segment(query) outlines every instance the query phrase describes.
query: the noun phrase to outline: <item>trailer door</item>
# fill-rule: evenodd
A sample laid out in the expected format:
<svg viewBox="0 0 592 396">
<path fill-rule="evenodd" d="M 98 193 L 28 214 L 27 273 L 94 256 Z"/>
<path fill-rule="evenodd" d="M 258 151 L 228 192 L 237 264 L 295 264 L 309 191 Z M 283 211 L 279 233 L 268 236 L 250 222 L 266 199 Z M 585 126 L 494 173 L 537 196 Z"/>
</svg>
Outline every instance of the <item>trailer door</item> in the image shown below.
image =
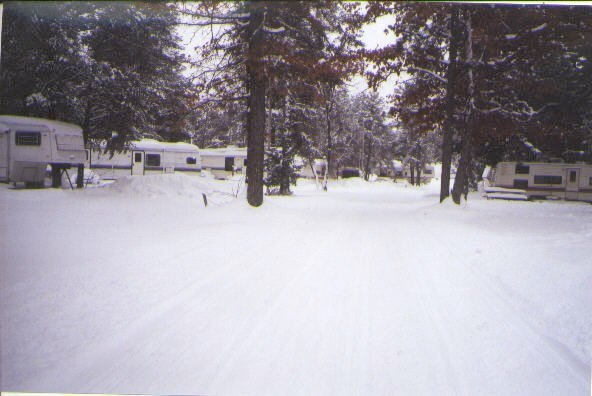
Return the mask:
<svg viewBox="0 0 592 396">
<path fill-rule="evenodd" d="M 578 200 L 579 185 L 580 173 L 580 168 L 569 168 L 565 171 L 567 172 L 566 177 L 566 193 L 565 200 Z"/>
<path fill-rule="evenodd" d="M 134 175 L 144 175 L 145 159 L 145 153 L 142 151 L 132 151 L 132 165 L 131 174 Z"/>
<path fill-rule="evenodd" d="M 8 161 L 9 153 L 8 155 L 9 145 L 9 131 L 0 131 L 0 181 L 4 181 L 8 180 Z"/>
</svg>

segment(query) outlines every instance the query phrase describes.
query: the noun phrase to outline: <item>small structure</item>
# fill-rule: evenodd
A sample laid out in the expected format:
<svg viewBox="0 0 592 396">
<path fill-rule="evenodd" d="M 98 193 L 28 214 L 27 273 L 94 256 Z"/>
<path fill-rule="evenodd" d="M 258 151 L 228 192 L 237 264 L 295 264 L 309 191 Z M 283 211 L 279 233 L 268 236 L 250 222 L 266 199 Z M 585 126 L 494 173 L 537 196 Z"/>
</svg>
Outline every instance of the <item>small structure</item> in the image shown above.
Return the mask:
<svg viewBox="0 0 592 396">
<path fill-rule="evenodd" d="M 201 150 L 201 165 L 202 169 L 209 172 L 217 179 L 226 179 L 237 174 L 243 174 L 246 172 L 247 160 L 247 148 L 241 148 L 234 146 L 230 146 L 225 148 L 209 149 Z"/>
<path fill-rule="evenodd" d="M 484 175 L 491 187 L 523 190 L 529 199 L 541 198 L 546 199 L 560 199 L 592 202 L 592 165 L 581 163 L 552 163 L 530 162 L 500 162 L 488 175 Z"/>
<path fill-rule="evenodd" d="M 359 169 L 354 167 L 346 167 L 342 169 L 341 170 L 341 177 L 344 178 L 360 177 L 361 173 Z"/>
<path fill-rule="evenodd" d="M 326 159 L 314 159 L 312 162 L 306 159 L 297 156 L 294 161 L 296 166 L 299 167 L 298 177 L 314 179 L 315 177 L 315 171 L 316 173 L 316 177 L 323 178 L 327 166 Z M 312 170 L 314 166 L 314 171 Z"/>
<path fill-rule="evenodd" d="M 0 181 L 9 182 L 24 182 L 26 186 L 37 187 L 43 187 L 48 165 L 51 165 L 52 171 L 53 186 L 58 188 L 61 184 L 61 173 L 75 165 L 81 172 L 85 159 L 84 141 L 81 128 L 73 124 L 57 121 L 30 117 L 3 115 L 0 118 Z"/>
<path fill-rule="evenodd" d="M 392 163 L 392 177 L 395 179 L 399 178 L 403 178 L 403 175 L 404 167 L 402 162 L 398 160 L 393 160 Z"/>
<path fill-rule="evenodd" d="M 404 164 L 399 161 L 393 161 L 394 176 L 397 178 L 401 177 L 410 181 L 411 179 L 411 164 L 408 162 Z M 435 176 L 435 166 L 432 164 L 424 164 L 421 170 L 420 181 L 425 184 L 431 182 Z M 414 173 L 414 177 L 418 177 L 418 175 Z"/>
<path fill-rule="evenodd" d="M 87 149 L 87 166 L 103 179 L 117 179 L 124 176 L 182 172 L 189 174 L 199 174 L 201 168 L 200 153 L 198 147 L 192 144 L 179 142 L 175 143 L 161 142 L 150 139 L 131 142 L 129 150 L 111 153 L 106 151 L 104 145 L 97 148 Z"/>
</svg>

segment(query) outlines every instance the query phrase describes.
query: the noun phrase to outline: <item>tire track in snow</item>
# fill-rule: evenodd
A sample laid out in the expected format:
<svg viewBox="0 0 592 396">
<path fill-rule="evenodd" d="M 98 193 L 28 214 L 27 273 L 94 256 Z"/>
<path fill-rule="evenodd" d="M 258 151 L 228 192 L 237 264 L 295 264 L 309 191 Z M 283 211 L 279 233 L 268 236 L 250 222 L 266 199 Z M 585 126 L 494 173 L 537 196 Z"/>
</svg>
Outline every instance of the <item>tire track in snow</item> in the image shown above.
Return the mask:
<svg viewBox="0 0 592 396">
<path fill-rule="evenodd" d="M 479 384 L 473 381 L 461 381 L 461 394 L 472 394 L 479 385 L 481 394 L 522 394 L 526 391 L 541 394 L 578 394 L 587 388 L 587 369 L 574 364 L 573 357 L 567 357 L 550 344 L 548 339 L 537 331 L 504 295 L 483 275 L 474 270 L 458 252 L 466 251 L 466 247 L 460 245 L 448 235 L 437 235 L 422 222 L 420 214 L 416 212 L 417 223 L 423 230 L 423 235 L 428 235 L 432 253 L 429 257 L 425 253 L 419 257 L 418 276 L 426 281 L 421 282 L 425 297 L 431 301 L 430 305 L 437 307 L 445 301 L 446 313 L 439 310 L 432 311 L 435 321 L 442 324 L 440 328 L 452 350 L 456 351 L 453 363 L 458 373 L 483 373 L 481 377 L 474 375 L 460 377 L 471 379 L 480 378 Z M 435 256 L 455 258 L 445 268 L 433 262 Z M 548 387 L 548 381 L 536 381 L 544 377 L 554 377 L 553 387 Z M 489 350 L 466 350 L 467 346 L 490 347 Z M 504 344 L 505 351 L 495 347 L 501 343 L 514 345 L 513 349 Z M 477 353 L 482 353 L 481 362 L 474 361 Z M 506 356 L 500 355 L 509 350 L 514 352 Z M 512 389 L 507 389 L 508 384 L 512 385 Z"/>
<path fill-rule="evenodd" d="M 345 240 L 351 242 L 354 229 L 345 221 L 338 224 L 313 224 L 312 228 L 319 234 L 324 236 L 319 244 L 314 234 L 309 237 L 305 244 L 299 246 L 299 250 L 307 256 L 302 259 L 306 262 L 275 298 L 273 304 L 264 312 L 257 324 L 244 338 L 227 361 L 219 368 L 217 377 L 209 389 L 212 393 L 230 393 L 255 391 L 259 394 L 275 394 L 284 391 L 287 383 L 289 389 L 298 393 L 322 392 L 335 393 L 323 387 L 328 385 L 323 374 L 330 370 L 339 370 L 339 367 L 327 367 L 331 365 L 334 342 L 327 340 L 325 327 L 336 321 L 342 321 L 344 312 L 336 309 L 334 318 L 320 318 L 319 310 L 325 314 L 325 306 L 334 302 L 334 296 L 328 295 L 324 288 L 332 282 L 325 282 L 325 276 L 332 270 L 339 259 L 334 253 L 334 248 Z M 345 343 L 344 360 L 351 365 L 355 351 L 347 350 L 357 344 L 350 339 L 357 337 L 351 325 L 342 327 L 349 341 Z M 284 365 L 298 368 L 287 373 L 280 368 Z M 340 274 L 336 272 L 335 281 L 339 279 Z M 345 369 L 346 373 L 352 373 L 352 369 Z M 299 345 L 299 350 L 293 350 L 295 345 Z M 266 351 L 263 357 L 258 351 Z M 334 378 L 330 374 L 326 378 Z M 352 387 L 344 387 L 344 391 Z"/>
<path fill-rule="evenodd" d="M 390 260 L 398 263 L 395 271 L 387 269 L 384 276 L 378 277 L 375 281 L 387 281 L 401 280 L 391 286 L 399 289 L 388 294 L 391 304 L 400 310 L 390 327 L 395 326 L 391 336 L 400 338 L 399 342 L 393 343 L 390 349 L 397 352 L 396 360 L 389 365 L 395 369 L 391 374 L 394 380 L 384 389 L 380 389 L 379 393 L 388 393 L 392 391 L 402 394 L 455 394 L 460 387 L 458 377 L 462 375 L 452 363 L 451 354 L 444 335 L 433 315 L 433 304 L 426 296 L 423 279 L 417 274 L 417 252 L 422 249 L 418 244 L 418 233 L 410 215 L 405 212 L 398 212 L 396 221 L 407 225 L 403 233 L 397 233 Z M 384 225 L 385 233 L 391 225 Z M 382 259 L 381 263 L 388 263 L 389 259 Z M 388 286 L 384 285 L 378 289 L 386 290 Z M 379 337 L 384 342 L 388 336 Z M 384 246 L 377 251 L 385 252 Z"/>
<path fill-rule="evenodd" d="M 240 284 L 248 282 L 250 270 L 245 267 L 241 276 L 227 275 L 237 270 L 236 266 L 229 262 L 208 273 L 206 278 L 199 280 L 197 284 L 191 283 L 175 294 L 158 304 L 150 307 L 148 311 L 123 329 L 85 347 L 70 361 L 58 366 L 43 377 L 28 382 L 28 384 L 39 384 L 38 389 L 64 391 L 79 383 L 79 378 L 88 378 L 83 389 L 76 388 L 78 392 L 99 392 L 112 391 L 137 393 L 141 389 L 146 389 L 146 393 L 162 393 L 163 390 L 150 391 L 152 382 L 161 383 L 163 374 L 168 370 L 152 358 L 162 349 L 174 343 L 178 335 L 195 328 L 194 320 L 201 313 L 204 318 L 212 316 L 210 310 L 222 301 L 228 301 L 228 295 L 235 294 L 242 289 Z M 258 263 L 257 256 L 264 247 L 265 240 L 261 239 L 245 257 L 245 263 Z M 177 252 L 164 257 L 159 257 L 159 261 L 173 261 L 189 257 L 196 252 L 188 249 L 181 253 Z M 174 365 L 175 354 L 181 354 L 185 351 L 169 351 L 164 358 Z M 186 382 L 195 383 L 195 379 L 200 377 L 199 373 L 193 373 Z M 195 342 L 195 338 L 183 334 L 184 339 Z M 255 272 L 262 272 L 255 264 L 246 264 L 255 268 Z M 147 344 L 137 343 L 138 339 L 150 340 Z M 177 374 L 169 369 L 168 374 L 174 379 Z M 209 297 L 205 300 L 196 300 L 204 295 Z M 154 370 L 154 377 L 145 374 Z M 174 316 L 175 322 L 166 319 Z M 241 334 L 236 334 L 237 340 Z M 240 245 L 234 249 L 241 249 Z M 135 375 L 139 371 L 141 376 Z M 237 295 L 235 300 L 241 296 Z"/>
<path fill-rule="evenodd" d="M 79 383 L 79 378 L 88 379 L 83 390 L 77 388 L 77 392 L 108 392 L 131 379 L 126 377 L 124 368 L 134 361 L 133 357 L 142 349 L 147 347 L 147 344 L 137 343 L 136 340 L 144 338 L 145 333 L 164 323 L 163 318 L 172 311 L 177 312 L 184 306 L 186 313 L 189 308 L 185 303 L 200 293 L 200 288 L 190 284 L 173 295 L 168 296 L 167 299 L 150 308 L 147 312 L 130 322 L 126 327 L 115 333 L 108 334 L 103 338 L 86 346 L 68 362 L 57 366 L 43 377 L 27 383 L 35 383 L 38 388 L 46 390 L 54 390 L 59 391 L 68 390 Z M 221 268 L 209 275 L 207 280 L 202 283 L 206 285 L 226 270 Z M 173 254 L 170 258 L 178 259 L 184 255 Z"/>
<path fill-rule="evenodd" d="M 241 331 L 237 332 L 238 336 L 231 342 L 221 355 L 219 360 L 208 370 L 212 376 L 211 382 L 207 389 L 215 393 L 217 389 L 226 389 L 230 386 L 229 381 L 237 377 L 231 373 L 236 369 L 236 363 L 239 357 L 254 346 L 264 335 L 272 325 L 279 312 L 284 306 L 286 302 L 294 293 L 297 287 L 305 275 L 311 271 L 319 261 L 319 252 L 318 249 L 315 255 L 310 256 L 297 272 L 290 277 L 271 299 L 273 302 L 268 306 L 264 310 L 250 329 L 245 328 Z M 302 246 L 303 250 L 310 250 L 311 243 L 309 240 L 306 245 Z M 235 390 L 240 391 L 240 386 Z M 251 362 L 252 365 L 257 362 Z"/>
</svg>

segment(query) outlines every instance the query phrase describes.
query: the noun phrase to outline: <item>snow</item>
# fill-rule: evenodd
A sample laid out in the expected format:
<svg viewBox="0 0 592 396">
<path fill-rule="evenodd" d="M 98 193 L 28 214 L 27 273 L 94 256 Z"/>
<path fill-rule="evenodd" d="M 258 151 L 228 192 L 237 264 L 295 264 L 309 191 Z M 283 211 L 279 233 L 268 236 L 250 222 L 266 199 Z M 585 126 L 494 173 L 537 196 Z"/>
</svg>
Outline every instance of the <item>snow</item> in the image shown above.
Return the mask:
<svg viewBox="0 0 592 396">
<path fill-rule="evenodd" d="M 530 30 L 532 32 L 538 32 L 543 30 L 549 25 L 546 22 Z"/>
<path fill-rule="evenodd" d="M 201 156 L 218 157 L 224 157 L 228 156 L 239 157 L 246 157 L 247 153 L 247 147 L 241 148 L 235 146 L 230 146 L 223 148 L 216 148 L 204 149 L 200 151 Z"/>
<path fill-rule="evenodd" d="M 489 199 L 502 199 L 515 200 L 519 200 L 526 201 L 528 198 L 526 194 L 507 193 L 503 193 L 501 192 L 499 193 L 487 193 L 486 192 L 485 197 Z"/>
<path fill-rule="evenodd" d="M 280 27 L 274 28 L 264 25 L 263 28 L 264 31 L 268 33 L 274 34 L 286 32 L 284 27 Z"/>
<path fill-rule="evenodd" d="M 163 150 L 167 151 L 188 152 L 198 152 L 198 147 L 192 144 L 181 142 L 170 143 L 168 142 L 160 142 L 153 139 L 142 139 L 142 140 L 131 142 L 133 148 L 140 150 Z"/>
<path fill-rule="evenodd" d="M 82 393 L 161 394 L 494 394 L 581 395 L 590 393 L 592 329 L 592 264 L 589 251 L 592 234 L 592 205 L 572 202 L 528 202 L 485 200 L 475 193 L 460 208 L 448 201 L 438 205 L 438 181 L 420 188 L 381 180 L 371 183 L 355 178 L 329 183 L 329 192 L 318 191 L 313 181 L 300 181 L 291 197 L 267 197 L 260 209 L 246 205 L 243 188 L 235 199 L 239 180 L 221 181 L 175 174 L 125 178 L 107 186 L 75 190 L 58 189 L 18 190 L 0 184 L 0 252 L 0 387 L 2 391 Z M 201 194 L 205 193 L 216 203 L 204 207 Z"/>
</svg>

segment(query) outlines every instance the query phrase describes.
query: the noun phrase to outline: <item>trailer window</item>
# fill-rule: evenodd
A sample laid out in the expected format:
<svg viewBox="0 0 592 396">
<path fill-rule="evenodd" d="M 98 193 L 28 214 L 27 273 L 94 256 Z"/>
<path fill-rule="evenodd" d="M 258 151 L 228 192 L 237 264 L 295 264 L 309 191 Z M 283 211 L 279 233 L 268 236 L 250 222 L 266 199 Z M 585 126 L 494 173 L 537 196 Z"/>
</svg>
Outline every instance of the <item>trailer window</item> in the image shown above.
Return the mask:
<svg viewBox="0 0 592 396">
<path fill-rule="evenodd" d="M 515 179 L 513 184 L 513 188 L 520 189 L 527 189 L 528 187 L 528 180 Z"/>
<path fill-rule="evenodd" d="M 515 170 L 515 174 L 529 174 L 529 166 L 527 165 L 520 164 L 516 164 Z"/>
<path fill-rule="evenodd" d="M 542 175 L 540 176 L 534 176 L 534 183 L 536 184 L 540 184 L 555 185 L 562 184 L 562 176 L 556 176 Z"/>
<path fill-rule="evenodd" d="M 589 180 L 589 185 L 592 186 L 592 177 L 590 177 Z"/>
<path fill-rule="evenodd" d="M 134 162 L 138 163 L 142 162 L 142 153 L 137 152 L 137 153 L 134 154 Z"/>
<path fill-rule="evenodd" d="M 146 165 L 149 166 L 160 166 L 161 161 L 161 157 L 160 154 L 146 154 L 145 159 Z"/>
<path fill-rule="evenodd" d="M 195 165 L 197 163 L 196 158 L 197 157 L 187 157 L 186 159 L 186 163 L 191 165 Z"/>
<path fill-rule="evenodd" d="M 31 146 L 37 146 L 41 145 L 41 133 L 39 132 L 17 131 L 15 134 L 15 141 L 16 145 Z"/>
</svg>

